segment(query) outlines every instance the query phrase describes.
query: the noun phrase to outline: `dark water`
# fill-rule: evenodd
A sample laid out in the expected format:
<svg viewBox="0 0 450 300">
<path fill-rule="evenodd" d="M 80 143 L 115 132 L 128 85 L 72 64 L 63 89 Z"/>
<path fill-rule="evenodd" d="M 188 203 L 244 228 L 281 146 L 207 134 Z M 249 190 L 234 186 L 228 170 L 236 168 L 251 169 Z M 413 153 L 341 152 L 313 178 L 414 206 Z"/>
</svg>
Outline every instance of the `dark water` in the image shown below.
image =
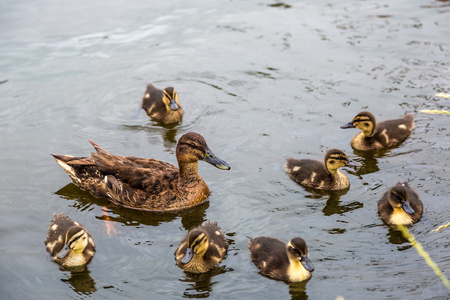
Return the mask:
<svg viewBox="0 0 450 300">
<path fill-rule="evenodd" d="M 440 92 L 450 93 L 450 7 L 448 1 L 292 1 L 281 3 L 266 1 L 85 1 L 69 2 L 24 0 L 0 2 L 0 155 L 0 221 L 0 293 L 2 299 L 47 299 L 52 298 L 149 299 L 209 298 L 218 299 L 335 299 L 337 295 L 350 299 L 447 299 L 450 293 L 402 236 L 382 223 L 376 212 L 376 203 L 386 189 L 398 181 L 408 181 L 417 191 L 425 205 L 423 220 L 409 228 L 444 272 L 450 277 L 450 228 L 432 234 L 434 228 L 449 221 L 449 116 L 419 113 L 421 109 L 449 109 L 450 100 L 433 96 Z M 91 139 L 114 154 L 154 157 L 175 164 L 174 150 L 178 137 L 191 130 L 203 134 L 213 152 L 233 166 L 230 171 L 221 171 L 201 162 L 198 170 L 212 191 L 209 203 L 179 214 L 149 214 L 108 206 L 107 200 L 95 198 L 75 187 L 49 153 L 87 155 L 93 150 L 86 139 Z M 291 285 L 262 277 L 249 260 L 246 236 L 275 236 L 285 240 L 301 235 L 307 242 L 315 270 L 309 282 Z M 71 274 L 46 258 L 43 242 L 53 213 L 63 212 L 85 225 L 97 242 L 97 253 L 85 272 Z M 329 148 L 340 148 L 364 166 L 346 170 L 352 187 L 345 193 L 313 193 L 293 183 L 282 168 L 286 157 L 321 159 Z M 173 253 L 186 230 L 208 219 L 219 222 L 232 246 L 221 266 L 208 274 L 191 277 L 176 267 Z M 338 129 L 361 110 L 370 110 L 381 120 L 415 113 L 416 129 L 402 146 L 375 154 L 355 153 L 349 142 L 358 131 Z M 186 114 L 180 126 L 164 127 L 150 120 L 138 107 L 147 82 L 160 87 L 175 85 Z M 107 236 L 104 213 L 108 214 L 118 233 Z"/>
</svg>

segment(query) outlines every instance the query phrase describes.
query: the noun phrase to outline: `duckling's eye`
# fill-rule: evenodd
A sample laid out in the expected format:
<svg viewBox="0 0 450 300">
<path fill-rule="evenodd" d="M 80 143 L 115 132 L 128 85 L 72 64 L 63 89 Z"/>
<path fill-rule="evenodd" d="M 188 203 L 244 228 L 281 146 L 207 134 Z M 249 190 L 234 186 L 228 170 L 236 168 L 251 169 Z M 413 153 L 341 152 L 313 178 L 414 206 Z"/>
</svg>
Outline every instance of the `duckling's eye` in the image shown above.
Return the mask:
<svg viewBox="0 0 450 300">
<path fill-rule="evenodd" d="M 329 162 L 330 164 L 334 164 L 336 162 L 334 160 L 330 160 Z"/>
<path fill-rule="evenodd" d="M 369 125 L 369 123 L 365 122 L 364 125 L 368 127 Z"/>
<path fill-rule="evenodd" d="M 394 193 L 394 196 L 397 200 L 402 201 L 402 199 L 398 194 Z"/>
</svg>

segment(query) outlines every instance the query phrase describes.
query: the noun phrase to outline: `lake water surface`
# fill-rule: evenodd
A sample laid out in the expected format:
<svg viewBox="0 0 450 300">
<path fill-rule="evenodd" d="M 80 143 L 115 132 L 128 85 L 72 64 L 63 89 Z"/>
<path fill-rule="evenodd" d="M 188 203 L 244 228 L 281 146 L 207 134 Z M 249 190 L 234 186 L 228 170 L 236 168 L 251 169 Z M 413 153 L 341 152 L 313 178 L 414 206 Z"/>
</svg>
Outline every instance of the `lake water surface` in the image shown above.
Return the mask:
<svg viewBox="0 0 450 300">
<path fill-rule="evenodd" d="M 231 299 L 335 299 L 338 295 L 350 299 L 448 299 L 449 291 L 400 233 L 383 224 L 376 213 L 377 202 L 386 189 L 399 181 L 408 181 L 422 198 L 425 208 L 422 220 L 409 228 L 445 274 L 450 277 L 450 229 L 432 232 L 438 225 L 449 223 L 449 187 L 450 136 L 448 115 L 422 114 L 421 109 L 449 109 L 449 100 L 434 95 L 450 92 L 450 1 L 441 1 L 264 1 L 73 1 L 1 1 L 0 6 L 0 190 L 0 293 L 2 299 L 169 299 L 192 298 Z M 87 139 L 91 139 L 113 154 L 151 157 L 176 164 L 174 153 L 177 139 L 190 130 L 202 134 L 215 154 L 231 164 L 231 171 L 222 171 L 200 161 L 198 170 L 213 192 L 208 203 L 179 214 L 151 214 L 116 207 L 77 188 L 49 153 L 85 156 L 93 150 Z M 296 235 L 305 238 L 315 270 L 310 281 L 291 285 L 263 277 L 250 262 L 246 236 L 275 236 L 287 241 Z M 85 225 L 96 241 L 97 253 L 85 272 L 77 273 L 62 270 L 47 258 L 43 242 L 53 213 L 63 213 Z M 322 159 L 325 151 L 337 147 L 363 165 L 357 169 L 344 168 L 352 187 L 346 192 L 316 192 L 304 189 L 289 179 L 283 167 L 286 157 Z M 199 276 L 188 275 L 176 266 L 173 253 L 187 230 L 207 220 L 217 221 L 230 241 L 229 253 L 217 269 Z M 381 121 L 414 112 L 417 126 L 405 143 L 391 150 L 365 154 L 351 150 L 350 141 L 357 131 L 338 128 L 364 109 L 373 112 Z M 139 105 L 146 85 L 150 82 L 160 88 L 175 86 L 186 113 L 181 125 L 164 127 L 149 119 Z M 105 213 L 117 231 L 111 237 L 106 234 Z"/>
</svg>

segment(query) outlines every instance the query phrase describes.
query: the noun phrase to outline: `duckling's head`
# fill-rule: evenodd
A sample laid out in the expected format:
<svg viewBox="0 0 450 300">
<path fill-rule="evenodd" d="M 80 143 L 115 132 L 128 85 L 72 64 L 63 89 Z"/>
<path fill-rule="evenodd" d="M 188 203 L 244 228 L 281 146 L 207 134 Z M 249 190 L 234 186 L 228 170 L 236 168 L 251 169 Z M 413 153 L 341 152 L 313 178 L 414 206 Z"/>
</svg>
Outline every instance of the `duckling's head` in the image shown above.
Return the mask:
<svg viewBox="0 0 450 300">
<path fill-rule="evenodd" d="M 369 137 L 374 133 L 376 125 L 376 121 L 375 116 L 371 113 L 366 111 L 358 113 L 355 117 L 354 117 L 352 121 L 348 123 L 341 126 L 342 129 L 352 128 L 356 128 L 361 129 L 366 137 Z"/>
<path fill-rule="evenodd" d="M 350 159 L 343 151 L 336 149 L 332 149 L 328 151 L 327 152 L 325 156 L 325 164 L 327 168 L 330 172 L 332 172 L 343 166 L 361 166 L 361 164 L 355 161 Z"/>
<path fill-rule="evenodd" d="M 181 260 L 181 264 L 185 265 L 191 261 L 194 256 L 203 257 L 209 246 L 209 241 L 208 236 L 204 230 L 200 229 L 193 229 L 189 234 L 187 242 L 187 249 L 185 254 Z"/>
<path fill-rule="evenodd" d="M 88 235 L 85 229 L 79 226 L 72 226 L 67 232 L 63 249 L 58 253 L 57 258 L 60 259 L 64 258 L 72 252 L 79 253 L 83 252 L 88 244 Z"/>
<path fill-rule="evenodd" d="M 220 169 L 227 170 L 231 169 L 227 163 L 216 156 L 214 154 L 209 148 L 204 138 L 200 134 L 191 132 L 185 134 L 179 139 L 176 150 L 176 154 L 178 162 L 191 163 L 197 162 L 199 160 L 203 160 L 207 162 Z"/>
<path fill-rule="evenodd" d="M 404 210 L 407 214 L 412 215 L 416 212 L 414 210 L 410 205 L 408 195 L 406 188 L 404 184 L 399 184 L 394 186 L 389 190 L 389 194 L 388 197 L 389 203 L 394 209 L 398 209 L 400 208 Z"/>
<path fill-rule="evenodd" d="M 310 272 L 314 271 L 314 267 L 310 261 L 309 258 L 309 254 L 306 243 L 303 239 L 299 237 L 294 237 L 296 238 L 291 239 L 287 245 L 287 252 L 289 259 L 294 261 L 297 260 L 302 264 L 304 268 Z"/>
<path fill-rule="evenodd" d="M 163 101 L 166 106 L 167 110 L 177 111 L 179 109 L 180 105 L 178 101 L 178 95 L 173 87 L 168 87 L 163 90 Z"/>
</svg>

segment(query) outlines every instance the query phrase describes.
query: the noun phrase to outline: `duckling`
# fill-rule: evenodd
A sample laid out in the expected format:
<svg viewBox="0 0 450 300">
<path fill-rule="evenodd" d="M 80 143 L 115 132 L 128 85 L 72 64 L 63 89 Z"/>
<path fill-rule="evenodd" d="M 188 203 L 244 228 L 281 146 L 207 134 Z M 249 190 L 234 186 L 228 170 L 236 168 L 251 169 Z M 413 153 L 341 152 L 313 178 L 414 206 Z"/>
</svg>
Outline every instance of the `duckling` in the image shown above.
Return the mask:
<svg viewBox="0 0 450 300">
<path fill-rule="evenodd" d="M 228 244 L 223 233 L 216 223 L 208 221 L 202 225 L 189 231 L 185 237 L 184 237 L 175 253 L 176 261 L 178 266 L 188 272 L 195 273 L 203 273 L 208 271 L 217 265 L 223 258 L 228 248 Z"/>
<path fill-rule="evenodd" d="M 403 142 L 410 134 L 414 127 L 414 117 L 412 114 L 408 114 L 398 119 L 389 120 L 377 123 L 374 115 L 369 112 L 365 111 L 357 114 L 352 121 L 341 126 L 342 129 L 353 128 L 361 129 L 362 131 L 353 138 L 351 142 L 351 145 L 354 149 L 363 151 L 376 150 L 393 146 Z"/>
<path fill-rule="evenodd" d="M 178 95 L 173 87 L 168 87 L 163 90 L 158 89 L 151 84 L 148 84 L 144 95 L 142 101 L 142 108 L 147 112 L 148 116 L 164 124 L 170 124 L 177 123 L 181 121 L 184 113 L 180 104 L 178 100 Z"/>
<path fill-rule="evenodd" d="M 191 132 L 183 135 L 177 143 L 176 153 L 179 169 L 171 164 L 150 158 L 143 158 L 113 155 L 104 150 L 91 140 L 90 142 L 98 153 L 91 153 L 91 157 L 75 157 L 68 155 L 58 155 L 52 154 L 58 163 L 67 173 L 75 184 L 97 197 L 104 197 L 114 204 L 132 209 L 152 211 L 170 211 L 189 208 L 200 204 L 206 201 L 210 194 L 209 188 L 198 173 L 198 160 L 203 160 L 222 170 L 229 170 L 230 166 L 226 162 L 215 156 L 208 146 L 204 138 L 198 133 Z"/>
<path fill-rule="evenodd" d="M 414 190 L 406 181 L 402 183 L 398 183 L 389 189 L 378 202 L 378 212 L 382 220 L 387 224 L 404 225 L 412 224 L 418 222 L 422 216 L 423 212 L 423 205 L 417 194 Z"/>
<path fill-rule="evenodd" d="M 54 217 L 49 226 L 49 229 L 47 237 L 44 243 L 47 251 L 55 261 L 65 267 L 79 267 L 87 264 L 91 260 L 95 253 L 95 243 L 93 239 L 84 227 L 79 223 L 70 219 L 70 218 L 63 214 L 54 214 Z"/>
<path fill-rule="evenodd" d="M 288 282 L 298 282 L 306 280 L 310 278 L 314 268 L 309 259 L 309 255 L 306 243 L 302 238 L 298 237 L 293 238 L 287 244 L 280 239 L 268 237 L 261 237 L 253 238 L 249 237 L 249 243 L 248 247 L 250 251 L 252 261 L 261 271 L 261 273 L 271 278 Z"/>
<path fill-rule="evenodd" d="M 315 160 L 307 159 L 300 159 L 288 158 L 285 167 L 291 179 L 302 185 L 316 189 L 331 190 L 339 190 L 349 188 L 349 181 L 345 174 L 344 174 L 337 169 L 344 166 L 361 166 L 361 164 L 350 159 L 343 151 L 336 149 L 331 149 L 325 154 L 324 163 Z"/>
</svg>

